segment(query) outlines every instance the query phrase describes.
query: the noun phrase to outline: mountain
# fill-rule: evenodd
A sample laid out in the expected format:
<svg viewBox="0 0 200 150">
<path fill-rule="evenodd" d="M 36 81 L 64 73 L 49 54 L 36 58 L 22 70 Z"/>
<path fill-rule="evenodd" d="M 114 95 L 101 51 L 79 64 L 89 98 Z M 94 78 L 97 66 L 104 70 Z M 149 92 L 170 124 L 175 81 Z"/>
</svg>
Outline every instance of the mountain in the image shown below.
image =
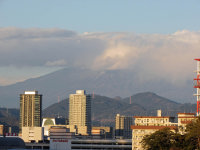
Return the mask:
<svg viewBox="0 0 200 150">
<path fill-rule="evenodd" d="M 146 93 L 139 93 L 132 96 L 132 102 L 130 105 L 128 102 L 129 98 L 127 98 L 120 100 L 115 100 L 114 98 L 110 98 L 105 96 L 95 95 L 93 99 L 92 100 L 92 120 L 99 125 L 114 125 L 114 123 L 115 115 L 118 113 L 122 115 L 131 116 L 136 116 L 140 115 L 141 116 L 145 115 L 149 116 L 152 115 L 156 115 L 156 110 L 158 109 L 162 109 L 163 115 L 172 116 L 177 116 L 178 111 L 179 112 L 195 112 L 196 108 L 196 104 L 184 104 L 178 103 L 163 97 L 157 95 L 157 94 L 149 92 L 144 92 Z M 43 111 L 43 116 L 46 117 L 54 117 L 59 115 L 68 118 L 68 110 L 69 104 L 68 106 L 69 99 L 65 99 L 59 103 L 54 104 L 50 106 Z"/>
<path fill-rule="evenodd" d="M 19 111 L 18 109 L 14 109 L 0 108 L 0 124 L 2 124 L 12 126 L 18 126 L 19 124 Z"/>
<path fill-rule="evenodd" d="M 82 89 L 86 90 L 89 95 L 94 91 L 96 95 L 97 94 L 104 95 L 108 97 L 123 97 L 121 98 L 134 94 L 145 91 L 151 91 L 158 94 L 169 98 L 174 100 L 178 102 L 195 102 L 195 99 L 192 95 L 194 92 L 192 84 L 193 84 L 193 81 L 186 81 L 187 84 L 184 84 L 180 86 L 164 80 L 149 80 L 141 79 L 134 70 L 112 70 L 98 71 L 82 68 L 66 68 L 37 78 L 28 79 L 26 81 L 6 86 L 0 86 L 0 99 L 1 107 L 19 108 L 19 94 L 23 94 L 25 90 L 36 90 L 43 95 L 43 109 L 53 104 L 61 99 L 65 99 L 69 94 L 74 93 L 77 89 Z"/>
<path fill-rule="evenodd" d="M 127 98 L 123 99 L 123 102 L 130 103 L 130 99 L 132 104 L 133 103 L 134 103 L 139 105 L 145 108 L 146 109 L 154 109 L 152 110 L 159 109 L 166 110 L 166 111 L 170 109 L 174 109 L 178 107 L 180 104 L 178 103 L 163 97 L 157 95 L 157 94 L 149 92 L 145 92 L 143 93 L 139 93 L 134 95 L 129 98 Z"/>
<path fill-rule="evenodd" d="M 111 98 L 103 96 L 97 95 L 95 95 L 93 99 L 92 97 L 92 104 L 91 102 L 92 108 L 92 115 L 95 120 L 107 119 L 111 119 L 113 118 L 113 114 L 116 115 L 114 114 L 120 113 L 126 115 L 134 115 L 134 113 L 132 114 L 130 113 L 135 112 L 140 112 L 145 111 L 145 109 L 139 105 L 135 104 L 130 105 L 121 101 L 117 101 Z M 54 104 L 45 109 L 44 108 L 43 114 L 44 116 L 53 117 L 60 115 L 64 117 L 68 117 L 69 99 L 65 99 L 59 103 Z"/>
</svg>

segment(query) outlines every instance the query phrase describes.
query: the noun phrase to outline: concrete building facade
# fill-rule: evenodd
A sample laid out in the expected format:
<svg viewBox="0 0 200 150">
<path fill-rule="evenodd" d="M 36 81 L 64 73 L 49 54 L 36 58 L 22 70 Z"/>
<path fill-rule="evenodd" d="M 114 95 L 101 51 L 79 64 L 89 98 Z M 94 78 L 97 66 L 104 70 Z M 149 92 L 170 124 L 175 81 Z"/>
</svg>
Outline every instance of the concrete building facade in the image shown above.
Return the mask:
<svg viewBox="0 0 200 150">
<path fill-rule="evenodd" d="M 151 134 L 159 130 L 167 127 L 171 129 L 169 130 L 175 131 L 177 127 L 178 126 L 148 126 L 144 125 L 146 126 L 132 126 L 132 150 L 143 150 L 141 142 L 144 136 L 147 135 Z"/>
<path fill-rule="evenodd" d="M 25 142 L 33 142 L 31 141 L 37 142 L 42 141 L 44 138 L 44 128 L 42 127 L 22 127 L 22 138 L 24 141 Z"/>
<path fill-rule="evenodd" d="M 93 130 L 97 130 L 101 131 L 99 130 L 103 131 L 104 135 L 103 136 L 104 139 L 112 139 L 113 137 L 113 127 L 109 127 L 103 126 L 97 127 L 93 126 L 92 128 L 92 132 Z"/>
<path fill-rule="evenodd" d="M 69 125 L 73 125 L 77 126 L 78 130 L 78 134 L 86 135 L 90 135 L 91 133 L 91 97 L 88 95 L 85 94 L 87 93 L 83 90 L 78 90 L 77 89 L 76 94 L 70 94 L 69 99 Z"/>
<path fill-rule="evenodd" d="M 36 91 L 25 91 L 25 93 L 24 94 L 20 94 L 20 117 L 19 130 L 21 134 L 22 128 L 23 127 L 40 127 L 41 125 L 42 106 L 42 95 L 38 94 L 38 92 Z"/>
<path fill-rule="evenodd" d="M 119 139 L 111 140 L 113 139 L 108 140 L 90 139 L 52 139 L 50 142 L 50 150 L 59 150 L 63 149 L 72 150 L 78 150 L 82 149 L 89 150 L 109 150 L 131 150 L 132 148 L 132 146 L 131 139 L 125 139 L 121 140 Z"/>
<path fill-rule="evenodd" d="M 133 117 L 123 116 L 122 116 L 119 114 L 117 114 L 115 120 L 115 138 L 118 138 L 131 139 L 132 135 L 131 124 L 132 126 L 134 122 L 133 121 Z"/>
<path fill-rule="evenodd" d="M 169 128 L 173 131 L 175 131 L 177 128 L 178 123 L 175 122 L 175 117 L 163 116 L 162 115 L 161 110 L 158 110 L 157 112 L 157 116 L 134 116 L 135 120 L 135 125 L 131 126 L 132 130 L 132 150 L 143 150 L 141 142 L 144 136 L 150 134 L 154 133 L 154 132 L 167 127 L 168 128 Z"/>
<path fill-rule="evenodd" d="M 198 118 L 199 117 L 195 116 L 195 113 L 178 113 L 178 124 L 179 132 L 182 134 L 184 134 L 186 129 L 186 125 L 189 123 L 190 123 L 194 120 Z"/>
</svg>

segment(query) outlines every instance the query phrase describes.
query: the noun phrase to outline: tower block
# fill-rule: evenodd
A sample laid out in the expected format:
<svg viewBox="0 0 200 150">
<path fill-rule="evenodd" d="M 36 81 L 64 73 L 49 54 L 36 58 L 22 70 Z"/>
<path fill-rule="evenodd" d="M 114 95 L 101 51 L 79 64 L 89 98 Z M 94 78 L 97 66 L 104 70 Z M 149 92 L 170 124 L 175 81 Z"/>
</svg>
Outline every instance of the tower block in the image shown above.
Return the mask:
<svg viewBox="0 0 200 150">
<path fill-rule="evenodd" d="M 195 59 L 197 62 L 197 66 L 196 75 L 197 75 L 195 79 L 194 77 L 195 85 L 194 83 L 194 88 L 198 89 L 197 90 L 197 92 L 198 93 L 194 94 L 197 98 L 197 116 L 199 116 L 200 112 L 200 57 L 199 59 Z"/>
</svg>

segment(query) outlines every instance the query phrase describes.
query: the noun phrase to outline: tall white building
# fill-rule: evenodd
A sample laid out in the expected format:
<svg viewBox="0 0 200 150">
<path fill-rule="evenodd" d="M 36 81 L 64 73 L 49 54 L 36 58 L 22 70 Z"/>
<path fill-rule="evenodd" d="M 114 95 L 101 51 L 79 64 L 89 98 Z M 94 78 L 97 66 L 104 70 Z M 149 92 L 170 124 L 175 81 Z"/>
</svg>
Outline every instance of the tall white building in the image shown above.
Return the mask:
<svg viewBox="0 0 200 150">
<path fill-rule="evenodd" d="M 86 92 L 83 90 L 78 90 L 77 89 L 76 94 L 70 94 L 69 99 L 69 125 L 73 125 L 77 126 L 78 130 L 78 133 L 84 135 L 89 135 L 91 132 L 91 99 L 89 95 L 86 95 Z"/>
</svg>

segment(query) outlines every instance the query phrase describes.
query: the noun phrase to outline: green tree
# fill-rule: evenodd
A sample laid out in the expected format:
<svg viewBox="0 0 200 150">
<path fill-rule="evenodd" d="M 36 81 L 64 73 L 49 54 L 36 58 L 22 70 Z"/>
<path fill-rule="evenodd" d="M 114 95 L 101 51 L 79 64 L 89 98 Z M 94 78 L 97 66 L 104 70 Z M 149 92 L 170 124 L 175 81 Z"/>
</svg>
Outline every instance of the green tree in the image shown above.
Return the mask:
<svg viewBox="0 0 200 150">
<path fill-rule="evenodd" d="M 142 141 L 143 148 L 147 150 L 161 150 L 178 149 L 184 149 L 185 143 L 185 137 L 176 132 L 173 132 L 169 129 L 171 128 L 164 128 L 162 129 L 157 131 L 149 135 L 144 136 L 143 140 Z"/>
<path fill-rule="evenodd" d="M 185 140 L 187 144 L 185 145 L 189 148 L 187 149 L 200 149 L 200 116 L 198 119 L 194 120 L 186 126 L 186 129 Z"/>
</svg>

